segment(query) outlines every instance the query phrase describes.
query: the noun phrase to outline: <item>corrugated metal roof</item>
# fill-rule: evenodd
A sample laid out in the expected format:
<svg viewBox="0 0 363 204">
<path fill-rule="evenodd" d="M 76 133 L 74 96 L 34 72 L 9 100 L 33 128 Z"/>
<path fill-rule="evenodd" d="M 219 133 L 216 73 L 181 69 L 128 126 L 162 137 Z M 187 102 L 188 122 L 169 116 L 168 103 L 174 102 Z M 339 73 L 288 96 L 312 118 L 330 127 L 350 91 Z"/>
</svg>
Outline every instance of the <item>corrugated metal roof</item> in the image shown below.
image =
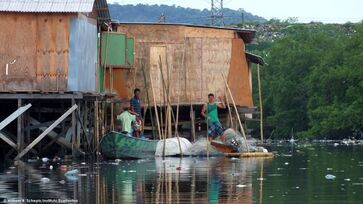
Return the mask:
<svg viewBox="0 0 363 204">
<path fill-rule="evenodd" d="M 57 12 L 81 12 L 83 13 L 92 12 L 93 8 L 94 0 L 0 0 L 0 12 Z"/>
</svg>

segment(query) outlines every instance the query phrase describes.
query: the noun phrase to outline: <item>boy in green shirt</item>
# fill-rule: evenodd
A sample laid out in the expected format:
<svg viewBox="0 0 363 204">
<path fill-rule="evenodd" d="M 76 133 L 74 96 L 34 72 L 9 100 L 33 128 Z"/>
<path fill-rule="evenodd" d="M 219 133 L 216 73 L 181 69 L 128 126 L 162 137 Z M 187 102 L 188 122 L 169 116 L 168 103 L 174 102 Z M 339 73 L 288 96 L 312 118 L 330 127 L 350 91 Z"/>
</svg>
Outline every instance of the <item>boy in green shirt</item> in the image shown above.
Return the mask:
<svg viewBox="0 0 363 204">
<path fill-rule="evenodd" d="M 218 116 L 218 108 L 226 108 L 225 104 L 221 97 L 218 98 L 220 102 L 215 102 L 215 99 L 214 94 L 210 93 L 208 96 L 208 103 L 203 106 L 201 114 L 207 119 L 208 129 L 208 133 L 209 137 L 214 138 L 223 135 L 224 130 Z"/>
</svg>

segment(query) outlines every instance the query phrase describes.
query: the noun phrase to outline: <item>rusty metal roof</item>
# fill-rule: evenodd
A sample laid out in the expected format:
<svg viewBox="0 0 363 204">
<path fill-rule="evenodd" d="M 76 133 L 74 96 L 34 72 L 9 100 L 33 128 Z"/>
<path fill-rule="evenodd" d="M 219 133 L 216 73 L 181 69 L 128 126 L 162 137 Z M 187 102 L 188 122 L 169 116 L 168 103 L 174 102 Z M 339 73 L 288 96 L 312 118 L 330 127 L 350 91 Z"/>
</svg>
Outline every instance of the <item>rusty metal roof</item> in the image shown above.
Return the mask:
<svg viewBox="0 0 363 204">
<path fill-rule="evenodd" d="M 76 13 L 80 12 L 85 13 L 92 12 L 95 0 L 0 0 L 0 12 L 51 12 L 49 13 L 56 12 L 63 12 Z"/>
<path fill-rule="evenodd" d="M 253 63 L 262 65 L 263 67 L 266 64 L 264 60 L 261 56 L 257 55 L 247 52 L 245 53 L 246 55 L 246 57 L 248 61 Z"/>
</svg>

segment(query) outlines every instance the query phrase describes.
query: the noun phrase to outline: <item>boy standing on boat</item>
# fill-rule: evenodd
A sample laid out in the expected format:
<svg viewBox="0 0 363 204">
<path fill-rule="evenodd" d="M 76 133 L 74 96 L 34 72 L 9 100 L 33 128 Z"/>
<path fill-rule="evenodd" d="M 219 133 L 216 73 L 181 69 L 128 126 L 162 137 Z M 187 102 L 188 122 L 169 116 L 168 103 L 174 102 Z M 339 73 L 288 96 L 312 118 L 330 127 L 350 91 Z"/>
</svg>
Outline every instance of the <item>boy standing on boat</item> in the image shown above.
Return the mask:
<svg viewBox="0 0 363 204">
<path fill-rule="evenodd" d="M 218 116 L 218 108 L 226 108 L 225 104 L 221 97 L 218 98 L 220 102 L 216 102 L 215 99 L 214 94 L 210 93 L 208 96 L 208 103 L 203 106 L 201 114 L 207 119 L 208 131 L 209 139 L 215 138 L 219 136 L 223 135 L 224 130 Z"/>
</svg>

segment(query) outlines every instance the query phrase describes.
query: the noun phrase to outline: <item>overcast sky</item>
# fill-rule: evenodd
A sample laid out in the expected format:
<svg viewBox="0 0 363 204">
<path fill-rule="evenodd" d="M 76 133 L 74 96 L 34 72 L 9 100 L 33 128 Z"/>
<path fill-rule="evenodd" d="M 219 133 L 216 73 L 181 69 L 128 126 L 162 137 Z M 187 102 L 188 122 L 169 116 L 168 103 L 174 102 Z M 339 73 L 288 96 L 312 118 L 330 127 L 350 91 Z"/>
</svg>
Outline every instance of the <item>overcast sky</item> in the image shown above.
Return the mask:
<svg viewBox="0 0 363 204">
<path fill-rule="evenodd" d="M 249 12 L 263 17 L 269 19 L 273 18 L 284 19 L 291 17 L 297 17 L 300 22 L 318 21 L 328 23 L 344 23 L 348 21 L 353 22 L 359 22 L 363 20 L 363 0 L 224 0 L 224 7 L 234 9 L 242 8 Z M 140 3 L 147 4 L 157 4 L 176 5 L 186 7 L 202 9 L 206 8 L 210 10 L 210 0 L 106 0 L 110 3 L 118 2 L 120 4 L 136 4 Z"/>
</svg>

